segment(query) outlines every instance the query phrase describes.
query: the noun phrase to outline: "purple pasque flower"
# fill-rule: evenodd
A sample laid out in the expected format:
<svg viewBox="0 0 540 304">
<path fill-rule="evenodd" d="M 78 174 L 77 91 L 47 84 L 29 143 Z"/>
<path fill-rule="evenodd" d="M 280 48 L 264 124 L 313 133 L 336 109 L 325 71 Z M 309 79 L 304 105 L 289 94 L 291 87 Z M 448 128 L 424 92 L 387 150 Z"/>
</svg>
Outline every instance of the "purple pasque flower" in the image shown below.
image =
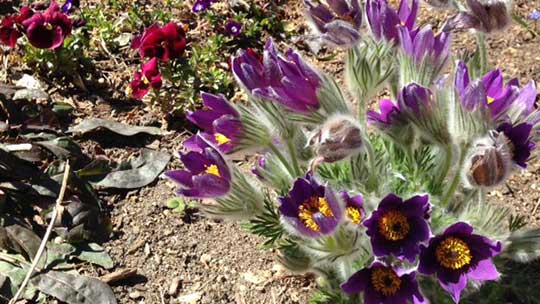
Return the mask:
<svg viewBox="0 0 540 304">
<path fill-rule="evenodd" d="M 183 145 L 189 150 L 199 152 L 202 150 L 197 142 L 199 137 L 202 137 L 215 146 L 223 153 L 227 153 L 233 150 L 236 144 L 239 140 L 242 132 L 242 127 L 239 119 L 240 115 L 236 109 L 231 105 L 224 95 L 215 95 L 204 92 L 200 94 L 203 101 L 204 109 L 193 112 L 189 111 L 185 117 L 204 131 L 202 134 L 195 135 L 184 141 Z"/>
<path fill-rule="evenodd" d="M 348 221 L 356 225 L 360 225 L 364 221 L 365 217 L 365 212 L 363 204 L 363 199 L 362 195 L 356 195 L 351 197 L 346 191 L 341 191 L 339 194 L 344 202 L 345 204 L 345 215 Z"/>
<path fill-rule="evenodd" d="M 210 7 L 213 2 L 212 0 L 199 0 L 195 2 L 192 8 L 192 11 L 195 13 L 200 13 L 205 11 Z"/>
<path fill-rule="evenodd" d="M 398 29 L 401 48 L 405 54 L 412 58 L 416 63 L 420 64 L 427 60 L 427 64 L 433 65 L 435 70 L 440 70 L 445 64 L 449 58 L 451 38 L 449 33 L 442 32 L 435 35 L 430 25 L 429 25 L 412 30 L 405 26 L 399 26 Z"/>
<path fill-rule="evenodd" d="M 252 166 L 251 171 L 251 173 L 255 175 L 259 180 L 263 180 L 265 179 L 261 172 L 261 169 L 266 169 L 266 159 L 264 155 L 262 155 L 258 157 L 256 165 Z"/>
<path fill-rule="evenodd" d="M 394 194 L 388 194 L 380 203 L 378 207 L 364 223 L 367 228 L 367 235 L 370 236 L 373 251 L 376 256 L 384 256 L 393 255 L 401 259 L 406 259 L 411 262 L 415 261 L 417 255 L 420 251 L 419 244 L 430 237 L 430 229 L 427 221 L 430 208 L 428 195 L 417 195 L 405 201 Z"/>
<path fill-rule="evenodd" d="M 291 227 L 292 233 L 302 236 L 312 238 L 330 234 L 334 231 L 343 216 L 343 210 L 341 205 L 333 190 L 329 187 L 318 184 L 312 175 L 307 175 L 306 178 L 297 178 L 287 196 L 279 197 L 280 205 L 279 210 L 282 218 L 287 227 Z"/>
<path fill-rule="evenodd" d="M 229 191 L 231 187 L 231 172 L 225 160 L 217 148 L 213 146 L 200 137 L 197 141 L 200 145 L 201 152 L 191 151 L 187 153 L 180 153 L 180 158 L 186 169 L 169 171 L 165 172 L 165 176 L 176 183 L 181 187 L 176 191 L 180 195 L 196 198 L 214 198 L 226 195 Z"/>
<path fill-rule="evenodd" d="M 57 3 L 52 1 L 48 9 L 43 12 L 35 13 L 29 18 L 23 21 L 22 24 L 29 41 L 34 47 L 42 49 L 55 49 L 63 45 L 64 39 L 71 34 L 72 28 L 72 22 L 67 15 L 61 12 Z"/>
<path fill-rule="evenodd" d="M 241 23 L 233 20 L 231 20 L 227 22 L 226 27 L 227 32 L 231 35 L 237 37 L 235 36 L 239 36 L 241 33 L 242 27 L 243 27 Z"/>
<path fill-rule="evenodd" d="M 399 119 L 401 112 L 398 104 L 394 104 L 391 100 L 387 99 L 382 99 L 379 103 L 379 112 L 369 110 L 367 113 L 367 119 L 368 123 L 375 125 L 381 129 L 384 129 L 395 124 Z"/>
<path fill-rule="evenodd" d="M 511 14 L 512 4 L 512 0 L 467 0 L 469 11 L 461 12 L 448 20 L 443 28 L 443 31 L 447 31 L 473 29 L 487 33 L 502 30 L 511 22 L 512 18 Z"/>
<path fill-rule="evenodd" d="M 419 5 L 419 0 L 413 0 L 409 7 L 409 0 L 401 0 L 398 11 L 389 6 L 386 0 L 366 0 L 366 13 L 369 25 L 372 33 L 377 40 L 385 39 L 387 41 L 394 41 L 395 43 L 399 43 L 399 39 L 398 26 L 404 25 L 409 31 L 413 30 L 418 13 Z"/>
<path fill-rule="evenodd" d="M 161 75 L 158 68 L 158 58 L 153 58 L 148 62 L 141 65 L 141 70 L 135 72 L 133 79 L 130 83 L 130 87 L 131 95 L 136 99 L 141 99 L 148 94 L 151 88 L 158 90 L 162 87 L 162 82 Z"/>
<path fill-rule="evenodd" d="M 524 169 L 528 166 L 526 163 L 530 156 L 532 151 L 536 145 L 530 138 L 533 125 L 526 123 L 522 123 L 514 125 L 507 122 L 503 123 L 497 127 L 497 131 L 503 133 L 509 140 L 511 144 L 511 150 L 512 159 L 516 165 Z"/>
<path fill-rule="evenodd" d="M 349 47 L 355 44 L 360 38 L 360 28 L 362 24 L 362 14 L 361 3 L 357 0 L 328 0 L 324 1 L 304 0 L 307 9 L 307 16 L 310 20 L 316 30 L 321 34 L 321 38 L 326 41 L 337 46 L 344 47 Z"/>
<path fill-rule="evenodd" d="M 399 108 L 403 112 L 408 112 L 413 115 L 427 115 L 432 111 L 434 100 L 431 91 L 428 89 L 415 83 L 410 83 L 401 89 L 398 94 L 398 102 Z"/>
<path fill-rule="evenodd" d="M 271 38 L 266 44 L 262 62 L 254 54 L 245 51 L 241 51 L 238 56 L 234 57 L 232 61 L 232 70 L 238 82 L 252 94 L 256 97 L 279 103 L 285 107 L 293 111 L 303 113 L 308 113 L 319 108 L 320 106 L 317 96 L 317 91 L 321 83 L 321 78 L 316 70 L 305 62 L 298 53 L 290 49 L 286 52 L 284 56 L 278 53 Z"/>
<path fill-rule="evenodd" d="M 346 282 L 341 285 L 341 289 L 347 294 L 353 295 L 354 294 L 363 293 L 364 304 L 369 304 L 420 303 L 424 303 L 424 298 L 419 290 L 415 272 L 405 273 L 401 273 L 397 269 L 377 261 L 370 266 L 362 269 L 351 276 Z"/>
<path fill-rule="evenodd" d="M 496 256 L 501 252 L 502 246 L 500 242 L 494 242 L 487 238 L 477 234 L 473 234 L 473 227 L 463 222 L 459 222 L 450 226 L 441 234 L 431 238 L 428 245 L 423 245 L 420 254 L 420 262 L 418 268 L 419 272 L 426 275 L 436 275 L 442 288 L 449 292 L 456 303 L 459 301 L 462 290 L 466 287 L 468 279 L 479 281 L 494 280 L 498 279 L 500 275 L 497 270 L 491 259 Z"/>
</svg>

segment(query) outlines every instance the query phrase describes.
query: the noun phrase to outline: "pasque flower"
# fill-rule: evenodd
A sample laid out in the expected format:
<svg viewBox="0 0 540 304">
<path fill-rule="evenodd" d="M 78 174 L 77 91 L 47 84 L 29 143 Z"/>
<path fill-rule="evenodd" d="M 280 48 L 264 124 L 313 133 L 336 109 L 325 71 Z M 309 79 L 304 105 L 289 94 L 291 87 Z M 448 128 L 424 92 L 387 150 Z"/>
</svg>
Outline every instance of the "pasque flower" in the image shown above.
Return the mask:
<svg viewBox="0 0 540 304">
<path fill-rule="evenodd" d="M 363 204 L 363 199 L 362 195 L 350 196 L 347 191 L 340 191 L 340 195 L 345 204 L 345 215 L 348 221 L 356 225 L 360 225 L 364 221 L 365 217 L 365 212 Z"/>
<path fill-rule="evenodd" d="M 262 63 L 257 56 L 250 52 L 242 51 L 232 61 L 232 69 L 235 76 L 239 83 L 250 92 L 253 96 L 278 103 L 293 111 L 303 113 L 308 113 L 319 108 L 320 105 L 317 96 L 317 91 L 321 82 L 321 78 L 316 70 L 306 63 L 297 52 L 290 49 L 283 55 L 279 55 L 271 39 L 266 44 Z"/>
<path fill-rule="evenodd" d="M 149 92 L 150 88 L 156 89 L 157 90 L 161 88 L 162 84 L 161 74 L 159 72 L 158 66 L 158 62 L 157 58 L 154 58 L 141 66 L 141 71 L 135 72 L 134 77 L 130 84 L 131 95 L 137 99 L 142 99 Z"/>
<path fill-rule="evenodd" d="M 414 136 L 414 131 L 410 123 L 401 111 L 399 104 L 396 104 L 388 99 L 383 99 L 379 101 L 378 111 L 369 110 L 367 113 L 367 122 L 381 131 L 395 142 L 405 146 L 407 146 L 413 142 Z"/>
<path fill-rule="evenodd" d="M 52 1 L 48 9 L 43 12 L 35 13 L 29 18 L 23 21 L 22 25 L 30 43 L 35 47 L 43 49 L 55 49 L 63 45 L 64 39 L 71 34 L 72 28 L 72 22 L 67 15 L 61 12 L 57 3 Z"/>
<path fill-rule="evenodd" d="M 447 21 L 442 31 L 473 29 L 488 33 L 504 29 L 511 22 L 512 18 L 511 14 L 512 4 L 512 0 L 467 0 L 469 11 L 461 12 Z"/>
<path fill-rule="evenodd" d="M 349 47 L 355 44 L 360 38 L 360 28 L 362 24 L 362 14 L 361 3 L 357 0 L 332 0 L 322 1 L 304 0 L 307 9 L 307 16 L 310 20 L 316 30 L 321 34 L 321 38 L 332 44 L 343 47 Z"/>
<path fill-rule="evenodd" d="M 375 262 L 370 266 L 362 269 L 351 276 L 345 283 L 341 285 L 341 289 L 348 294 L 354 294 L 363 293 L 364 304 L 374 304 L 413 303 L 415 304 L 424 303 L 424 298 L 419 290 L 415 272 L 403 273 L 397 269 L 380 262 Z"/>
<path fill-rule="evenodd" d="M 449 54 L 449 49 L 451 41 L 449 33 L 442 32 L 436 35 L 432 31 L 431 26 L 428 25 L 421 28 L 410 30 L 405 26 L 400 26 L 398 27 L 401 49 L 416 62 L 420 64 L 424 62 L 434 67 L 435 70 L 440 70 L 448 60 Z"/>
<path fill-rule="evenodd" d="M 511 145 L 511 151 L 512 159 L 516 165 L 524 169 L 528 166 L 526 163 L 529 159 L 532 151 L 536 145 L 531 139 L 531 132 L 534 125 L 527 123 L 521 123 L 513 125 L 513 124 L 507 122 L 503 123 L 497 127 L 497 131 L 504 134 L 510 141 Z"/>
<path fill-rule="evenodd" d="M 231 172 L 225 160 L 218 150 L 213 146 L 206 142 L 202 137 L 197 141 L 200 145 L 200 152 L 191 151 L 187 153 L 180 153 L 180 158 L 186 169 L 182 170 L 169 171 L 165 173 L 168 178 L 181 186 L 176 193 L 187 197 L 202 198 L 214 198 L 222 196 L 228 193 L 231 187 Z"/>
<path fill-rule="evenodd" d="M 162 27 L 157 24 L 155 24 L 145 30 L 143 34 L 134 38 L 131 45 L 132 49 L 137 49 L 142 57 L 149 58 L 155 57 L 163 61 L 180 58 L 183 54 L 187 44 L 184 30 L 182 26 L 173 22 L 171 22 Z"/>
<path fill-rule="evenodd" d="M 18 38 L 22 37 L 24 31 L 23 27 L 22 22 L 29 18 L 34 14 L 33 10 L 26 6 L 22 7 L 20 13 L 15 15 L 9 15 L 5 16 L 0 25 L 0 41 L 4 44 L 12 48 L 15 47 Z"/>
<path fill-rule="evenodd" d="M 430 205 L 427 195 L 420 196 L 418 195 L 404 201 L 403 199 L 393 194 L 388 194 L 380 203 L 378 207 L 364 223 L 367 228 L 367 233 L 371 240 L 373 251 L 376 256 L 384 256 L 393 255 L 399 258 L 413 262 L 420 251 L 419 243 L 429 239 L 430 233 L 429 226 L 427 222 Z"/>
<path fill-rule="evenodd" d="M 432 238 L 427 246 L 423 245 L 420 257 L 420 262 L 418 267 L 418 271 L 423 274 L 430 275 L 436 275 L 442 288 L 449 292 L 456 303 L 459 301 L 462 290 L 466 287 L 468 279 L 479 281 L 496 280 L 500 276 L 495 266 L 491 260 L 501 252 L 502 246 L 500 242 L 495 242 L 487 238 L 477 234 L 473 234 L 473 227 L 463 222 L 459 222 L 447 228 L 443 233 Z"/>
<path fill-rule="evenodd" d="M 196 141 L 198 137 L 203 137 L 208 141 L 217 147 L 224 153 L 230 152 L 238 141 L 242 131 L 242 127 L 239 118 L 240 116 L 238 112 L 223 95 L 214 95 L 202 92 L 201 96 L 203 101 L 204 109 L 187 113 L 187 118 L 203 130 L 203 133 L 191 137 L 183 143 L 186 148 L 193 151 L 200 151 L 199 145 Z"/>
<path fill-rule="evenodd" d="M 366 14 L 371 31 L 376 39 L 383 39 L 397 43 L 399 42 L 398 26 L 403 25 L 410 31 L 414 29 L 419 7 L 419 0 L 413 0 L 409 7 L 409 0 L 401 0 L 398 11 L 389 6 L 386 0 L 366 0 Z"/>
<path fill-rule="evenodd" d="M 291 228 L 292 232 L 298 235 L 308 237 L 316 237 L 332 233 L 335 229 L 343 216 L 343 209 L 339 201 L 334 192 L 330 187 L 321 185 L 316 182 L 313 176 L 309 175 L 304 178 L 298 178 L 287 196 L 279 197 L 280 205 L 279 209 L 282 218 L 287 227 Z"/>
</svg>

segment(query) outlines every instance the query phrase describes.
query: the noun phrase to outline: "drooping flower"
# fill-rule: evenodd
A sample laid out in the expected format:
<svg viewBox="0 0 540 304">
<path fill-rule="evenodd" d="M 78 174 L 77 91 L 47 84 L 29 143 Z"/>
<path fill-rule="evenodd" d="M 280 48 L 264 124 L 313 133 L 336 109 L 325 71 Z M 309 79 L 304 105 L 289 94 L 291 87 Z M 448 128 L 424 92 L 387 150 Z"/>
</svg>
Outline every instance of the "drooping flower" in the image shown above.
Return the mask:
<svg viewBox="0 0 540 304">
<path fill-rule="evenodd" d="M 200 151 L 199 144 L 195 142 L 198 137 L 203 137 L 208 141 L 217 147 L 224 153 L 230 152 L 238 141 L 242 131 L 242 127 L 239 118 L 240 116 L 238 112 L 223 95 L 214 95 L 203 92 L 201 95 L 205 109 L 193 112 L 188 112 L 186 116 L 192 122 L 202 129 L 203 133 L 194 136 L 183 142 L 184 146 L 190 150 L 195 151 Z"/>
<path fill-rule="evenodd" d="M 157 58 L 154 58 L 141 66 L 141 71 L 135 72 L 134 77 L 130 84 L 131 95 L 137 99 L 142 99 L 148 93 L 151 88 L 158 90 L 161 88 L 162 84 L 161 75 L 158 68 L 158 62 Z"/>
<path fill-rule="evenodd" d="M 173 22 L 171 22 L 162 27 L 157 24 L 155 24 L 145 30 L 143 34 L 134 38 L 131 47 L 138 50 L 141 56 L 147 58 L 152 58 L 156 57 L 162 61 L 166 61 L 170 59 L 176 59 L 182 56 L 186 47 L 186 37 L 185 32 L 182 26 Z"/>
<path fill-rule="evenodd" d="M 242 28 L 242 24 L 239 22 L 232 20 L 228 22 L 227 21 L 226 28 L 227 31 L 230 35 L 235 36 L 239 36 L 241 33 Z"/>
<path fill-rule="evenodd" d="M 414 131 L 412 126 L 402 114 L 399 105 L 388 99 L 382 99 L 379 103 L 379 111 L 377 112 L 371 110 L 367 112 L 367 120 L 369 124 L 377 128 L 394 141 L 404 146 L 407 146 L 413 142 L 414 136 Z"/>
<path fill-rule="evenodd" d="M 522 123 L 515 125 L 510 124 L 512 123 L 503 123 L 497 127 L 497 131 L 503 133 L 510 141 L 511 145 L 511 149 L 512 161 L 520 167 L 524 169 L 527 167 L 527 161 L 531 155 L 531 151 L 535 148 L 536 144 L 530 139 L 533 125 L 526 123 Z"/>
<path fill-rule="evenodd" d="M 15 47 L 18 38 L 22 37 L 24 31 L 22 23 L 24 21 L 31 17 L 34 13 L 33 10 L 26 6 L 21 8 L 20 14 L 9 15 L 5 16 L 0 25 L 0 41 L 4 44 L 12 48 Z"/>
<path fill-rule="evenodd" d="M 382 256 L 393 255 L 399 258 L 413 262 L 420 251 L 419 243 L 429 239 L 430 231 L 427 221 L 430 206 L 427 195 L 422 196 L 418 195 L 404 201 L 403 199 L 393 194 L 389 194 L 382 200 L 377 209 L 364 223 L 367 228 L 367 233 L 370 237 L 373 251 L 376 256 Z"/>
<path fill-rule="evenodd" d="M 211 5 L 213 1 L 209 0 L 199 0 L 195 2 L 192 8 L 192 11 L 195 13 L 200 13 L 206 11 Z"/>
<path fill-rule="evenodd" d="M 456 303 L 459 301 L 462 290 L 466 287 L 468 279 L 479 281 L 496 280 L 500 276 L 496 268 L 491 259 L 496 256 L 501 252 L 502 246 L 500 242 L 495 242 L 487 238 L 477 234 L 473 234 L 473 227 L 463 222 L 459 222 L 447 228 L 443 233 L 432 238 L 427 246 L 423 245 L 420 255 L 420 262 L 418 267 L 418 271 L 423 274 L 430 275 L 436 275 L 442 288 L 449 292 Z"/>
<path fill-rule="evenodd" d="M 72 23 L 68 16 L 60 11 L 60 9 L 57 3 L 52 1 L 48 9 L 43 12 L 35 13 L 29 18 L 23 21 L 22 25 L 30 43 L 35 47 L 42 49 L 55 49 L 63 45 L 64 39 L 71 34 L 72 28 Z"/>
<path fill-rule="evenodd" d="M 512 19 L 511 13 L 512 7 L 512 0 L 467 0 L 469 11 L 461 12 L 448 20 L 443 29 L 443 31 L 474 29 L 487 33 L 489 33 L 502 30 L 508 26 Z"/>
<path fill-rule="evenodd" d="M 180 158 L 186 169 L 165 172 L 165 176 L 176 183 L 181 187 L 176 191 L 180 195 L 196 198 L 214 198 L 226 195 L 229 191 L 231 187 L 231 172 L 224 158 L 216 148 L 209 144 L 202 138 L 200 138 L 201 150 L 200 152 L 191 151 L 184 154 L 180 152 Z"/>
<path fill-rule="evenodd" d="M 296 112 L 304 113 L 308 113 L 319 108 L 320 105 L 317 96 L 317 91 L 321 83 L 321 78 L 316 70 L 306 63 L 297 52 L 290 49 L 285 53 L 285 56 L 279 55 L 271 39 L 266 44 L 262 63 L 258 57 L 249 52 L 243 51 L 233 59 L 232 64 L 233 73 L 240 84 L 256 97 L 271 101 L 277 102 L 289 109 Z"/>
<path fill-rule="evenodd" d="M 389 6 L 386 0 L 366 0 L 366 13 L 369 25 L 372 33 L 377 40 L 384 39 L 387 41 L 393 41 L 398 44 L 399 42 L 398 26 L 403 25 L 410 31 L 414 29 L 418 13 L 419 5 L 418 0 L 413 0 L 409 7 L 409 0 L 401 0 L 398 11 Z"/>
<path fill-rule="evenodd" d="M 351 295 L 354 294 L 363 293 L 364 304 L 369 304 L 418 303 L 424 303 L 424 298 L 419 290 L 415 272 L 405 273 L 401 273 L 396 269 L 380 262 L 374 262 L 371 266 L 362 269 L 351 276 L 345 283 L 341 285 L 341 289 L 346 293 Z"/>
<path fill-rule="evenodd" d="M 322 1 L 304 0 L 307 9 L 307 16 L 316 30 L 320 33 L 322 39 L 334 45 L 342 47 L 352 47 L 360 38 L 360 28 L 362 24 L 362 16 L 361 3 L 357 0 L 332 0 Z"/>
<path fill-rule="evenodd" d="M 365 212 L 363 204 L 363 199 L 362 195 L 356 195 L 351 197 L 348 192 L 342 190 L 339 194 L 345 203 L 345 215 L 348 221 L 356 225 L 360 225 L 364 221 L 365 217 Z"/>
<path fill-rule="evenodd" d="M 401 49 L 416 62 L 420 64 L 424 62 L 430 65 L 436 70 L 441 70 L 449 58 L 451 38 L 448 33 L 442 32 L 436 35 L 432 31 L 431 26 L 427 25 L 422 28 L 418 28 L 414 30 L 410 30 L 405 26 L 398 26 Z"/>
<path fill-rule="evenodd" d="M 329 187 L 318 184 L 312 176 L 309 175 L 304 178 L 298 178 L 287 196 L 283 197 L 279 197 L 280 205 L 279 210 L 286 227 L 290 227 L 293 233 L 301 236 L 310 237 L 316 237 L 332 233 L 335 229 L 343 216 L 343 210 L 338 199 L 333 190 Z"/>
</svg>

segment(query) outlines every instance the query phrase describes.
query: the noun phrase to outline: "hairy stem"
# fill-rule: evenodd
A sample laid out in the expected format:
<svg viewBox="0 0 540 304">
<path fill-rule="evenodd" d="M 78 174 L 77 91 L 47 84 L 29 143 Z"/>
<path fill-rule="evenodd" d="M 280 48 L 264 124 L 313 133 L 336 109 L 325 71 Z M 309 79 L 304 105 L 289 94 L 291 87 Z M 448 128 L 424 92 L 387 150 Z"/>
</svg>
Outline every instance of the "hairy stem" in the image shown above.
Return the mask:
<svg viewBox="0 0 540 304">
<path fill-rule="evenodd" d="M 460 155 L 460 156 L 458 164 L 457 169 L 453 178 L 447 191 L 444 195 L 442 200 L 441 201 L 441 206 L 445 208 L 449 205 L 448 204 L 453 197 L 461 180 L 461 174 L 462 168 L 464 163 L 468 148 L 468 144 L 461 148 Z"/>
<path fill-rule="evenodd" d="M 480 75 L 484 75 L 487 71 L 488 69 L 487 54 L 486 35 L 482 32 L 478 31 L 476 35 L 480 61 Z"/>
<path fill-rule="evenodd" d="M 292 176 L 301 176 L 301 170 L 298 161 L 296 153 L 296 150 L 293 144 L 292 139 L 289 139 L 285 142 L 287 142 L 287 146 L 289 151 L 290 156 L 292 160 L 294 171 L 294 175 Z"/>
<path fill-rule="evenodd" d="M 278 158 L 283 165 L 284 165 L 291 176 L 294 176 L 295 174 L 293 170 L 290 166 L 290 163 L 285 157 L 279 150 L 271 141 L 268 145 L 268 147 Z"/>
<path fill-rule="evenodd" d="M 452 164 L 453 156 L 453 149 L 452 144 L 449 144 L 444 147 L 445 158 L 444 163 L 439 172 L 439 174 L 436 178 L 436 183 L 434 184 L 438 187 L 440 187 L 443 185 L 444 181 L 448 175 L 449 172 Z"/>
</svg>

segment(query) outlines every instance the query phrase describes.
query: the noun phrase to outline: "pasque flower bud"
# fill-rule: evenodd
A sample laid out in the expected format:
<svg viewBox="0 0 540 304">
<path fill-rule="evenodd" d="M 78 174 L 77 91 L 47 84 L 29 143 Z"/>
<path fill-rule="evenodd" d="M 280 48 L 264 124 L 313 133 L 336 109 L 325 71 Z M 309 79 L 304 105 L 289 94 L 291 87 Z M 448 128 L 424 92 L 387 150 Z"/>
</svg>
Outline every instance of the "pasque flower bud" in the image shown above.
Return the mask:
<svg viewBox="0 0 540 304">
<path fill-rule="evenodd" d="M 511 0 L 466 0 L 470 11 L 461 12 L 454 17 L 450 19 L 444 27 L 443 31 L 474 29 L 488 33 L 499 30 L 503 30 L 511 22 L 512 18 L 511 14 L 512 2 Z"/>
</svg>

